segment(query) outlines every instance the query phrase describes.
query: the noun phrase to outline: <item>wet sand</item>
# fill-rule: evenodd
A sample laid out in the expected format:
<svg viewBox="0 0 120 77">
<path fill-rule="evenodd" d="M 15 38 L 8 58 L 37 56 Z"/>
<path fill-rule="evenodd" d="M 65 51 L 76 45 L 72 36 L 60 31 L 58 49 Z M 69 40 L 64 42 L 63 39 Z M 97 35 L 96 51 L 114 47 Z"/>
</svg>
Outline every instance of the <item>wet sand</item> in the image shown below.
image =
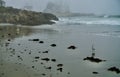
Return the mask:
<svg viewBox="0 0 120 77">
<path fill-rule="evenodd" d="M 84 33 L 79 30 L 77 26 L 73 28 L 73 27 L 66 28 L 66 26 L 60 27 L 61 31 L 55 28 L 57 26 L 53 25 L 53 27 L 38 27 L 40 28 L 32 27 L 24 27 L 4 26 L 0 27 L 0 61 L 1 65 L 0 66 L 0 76 L 3 77 L 81 77 L 79 76 L 88 77 L 92 77 L 96 76 L 101 77 L 119 77 L 120 75 L 110 71 L 107 71 L 107 69 L 113 66 L 120 67 L 119 64 L 119 48 L 120 45 L 119 38 L 113 37 L 104 37 L 98 36 L 88 33 Z M 94 63 L 96 62 L 84 61 L 83 59 L 88 56 L 91 56 L 91 47 L 93 43 L 95 44 L 96 52 L 96 57 L 97 57 L 101 59 L 106 60 L 106 62 Z"/>
</svg>

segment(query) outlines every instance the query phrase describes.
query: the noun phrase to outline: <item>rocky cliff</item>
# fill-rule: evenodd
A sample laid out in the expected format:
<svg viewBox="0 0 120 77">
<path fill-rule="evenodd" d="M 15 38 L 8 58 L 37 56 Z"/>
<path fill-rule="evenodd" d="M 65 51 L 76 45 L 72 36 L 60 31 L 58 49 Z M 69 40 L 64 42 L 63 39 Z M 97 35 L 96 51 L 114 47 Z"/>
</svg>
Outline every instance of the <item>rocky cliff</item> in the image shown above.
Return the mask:
<svg viewBox="0 0 120 77">
<path fill-rule="evenodd" d="M 47 24 L 51 24 L 55 23 L 50 20 L 56 20 L 57 22 L 58 19 L 55 15 L 48 13 L 37 12 L 24 10 L 14 8 L 10 7 L 0 7 L 0 23 L 7 23 L 14 24 L 29 25 L 36 25 Z"/>
</svg>

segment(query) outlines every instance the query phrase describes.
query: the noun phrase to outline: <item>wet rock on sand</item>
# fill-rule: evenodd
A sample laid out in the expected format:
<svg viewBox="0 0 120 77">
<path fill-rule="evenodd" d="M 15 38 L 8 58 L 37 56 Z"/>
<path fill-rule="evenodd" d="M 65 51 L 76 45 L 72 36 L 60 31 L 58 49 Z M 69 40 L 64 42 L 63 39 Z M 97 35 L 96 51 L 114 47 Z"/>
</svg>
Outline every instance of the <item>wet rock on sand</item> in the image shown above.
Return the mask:
<svg viewBox="0 0 120 77">
<path fill-rule="evenodd" d="M 29 41 L 39 41 L 39 39 L 29 39 Z"/>
<path fill-rule="evenodd" d="M 94 74 L 100 74 L 97 72 L 91 72 Z"/>
<path fill-rule="evenodd" d="M 111 67 L 107 69 L 108 71 L 115 72 L 118 74 L 120 73 L 120 69 L 116 67 Z"/>
<path fill-rule="evenodd" d="M 47 61 L 51 60 L 48 58 L 42 58 L 41 60 Z"/>
<path fill-rule="evenodd" d="M 51 59 L 52 62 L 56 62 L 56 59 Z"/>
<path fill-rule="evenodd" d="M 66 49 L 73 49 L 73 50 L 77 48 L 78 47 L 76 47 L 73 45 L 70 46 Z"/>
<path fill-rule="evenodd" d="M 63 71 L 63 68 L 58 68 L 57 70 L 61 72 Z"/>
<path fill-rule="evenodd" d="M 53 47 L 56 47 L 56 44 L 52 44 L 49 46 Z"/>
<path fill-rule="evenodd" d="M 39 41 L 39 43 L 43 44 L 45 42 L 43 41 Z"/>
<path fill-rule="evenodd" d="M 107 60 L 103 60 L 98 58 L 91 57 L 87 57 L 82 60 L 87 60 L 93 62 L 100 63 L 101 62 L 105 62 Z"/>
<path fill-rule="evenodd" d="M 64 65 L 62 64 L 58 64 L 57 67 L 62 67 Z"/>
</svg>

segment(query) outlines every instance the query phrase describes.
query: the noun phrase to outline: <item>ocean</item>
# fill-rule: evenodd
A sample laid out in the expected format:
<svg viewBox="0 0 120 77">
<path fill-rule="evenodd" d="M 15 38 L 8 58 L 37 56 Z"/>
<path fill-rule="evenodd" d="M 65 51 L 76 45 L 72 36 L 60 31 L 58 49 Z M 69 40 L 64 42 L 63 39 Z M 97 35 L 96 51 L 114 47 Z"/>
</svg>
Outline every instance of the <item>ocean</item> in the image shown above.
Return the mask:
<svg viewBox="0 0 120 77">
<path fill-rule="evenodd" d="M 54 21 L 57 23 L 52 25 L 31 26 L 11 25 L 1 24 L 0 27 L 0 77 L 120 77 L 120 74 L 115 71 L 108 71 L 108 69 L 112 67 L 116 67 L 120 69 L 120 18 L 111 17 L 107 17 L 79 16 L 73 17 L 61 17 L 60 16 L 59 21 Z M 93 52 L 92 53 L 92 49 L 93 45 L 95 49 L 94 54 L 95 52 L 95 57 L 107 61 L 99 62 L 99 63 L 88 60 L 83 60 L 85 59 L 83 58 L 90 57 Z M 70 46 L 74 46 L 76 48 L 69 48 Z"/>
</svg>

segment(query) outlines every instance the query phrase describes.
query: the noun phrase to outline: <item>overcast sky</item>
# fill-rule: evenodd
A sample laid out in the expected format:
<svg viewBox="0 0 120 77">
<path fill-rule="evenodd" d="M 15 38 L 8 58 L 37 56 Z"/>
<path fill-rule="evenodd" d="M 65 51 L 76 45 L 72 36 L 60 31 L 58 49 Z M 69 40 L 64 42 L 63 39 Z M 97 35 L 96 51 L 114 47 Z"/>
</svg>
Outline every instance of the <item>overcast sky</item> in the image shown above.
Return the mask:
<svg viewBox="0 0 120 77">
<path fill-rule="evenodd" d="M 41 11 L 43 11 L 44 10 L 47 3 L 51 1 L 53 2 L 62 1 L 64 2 L 62 3 L 65 3 L 70 6 L 70 10 L 73 12 L 85 13 L 89 13 L 104 14 L 120 14 L 120 0 L 4 0 L 6 1 L 6 5 L 9 6 L 13 6 L 19 8 L 23 8 L 23 6 L 28 5 L 32 5 L 34 10 Z"/>
</svg>

